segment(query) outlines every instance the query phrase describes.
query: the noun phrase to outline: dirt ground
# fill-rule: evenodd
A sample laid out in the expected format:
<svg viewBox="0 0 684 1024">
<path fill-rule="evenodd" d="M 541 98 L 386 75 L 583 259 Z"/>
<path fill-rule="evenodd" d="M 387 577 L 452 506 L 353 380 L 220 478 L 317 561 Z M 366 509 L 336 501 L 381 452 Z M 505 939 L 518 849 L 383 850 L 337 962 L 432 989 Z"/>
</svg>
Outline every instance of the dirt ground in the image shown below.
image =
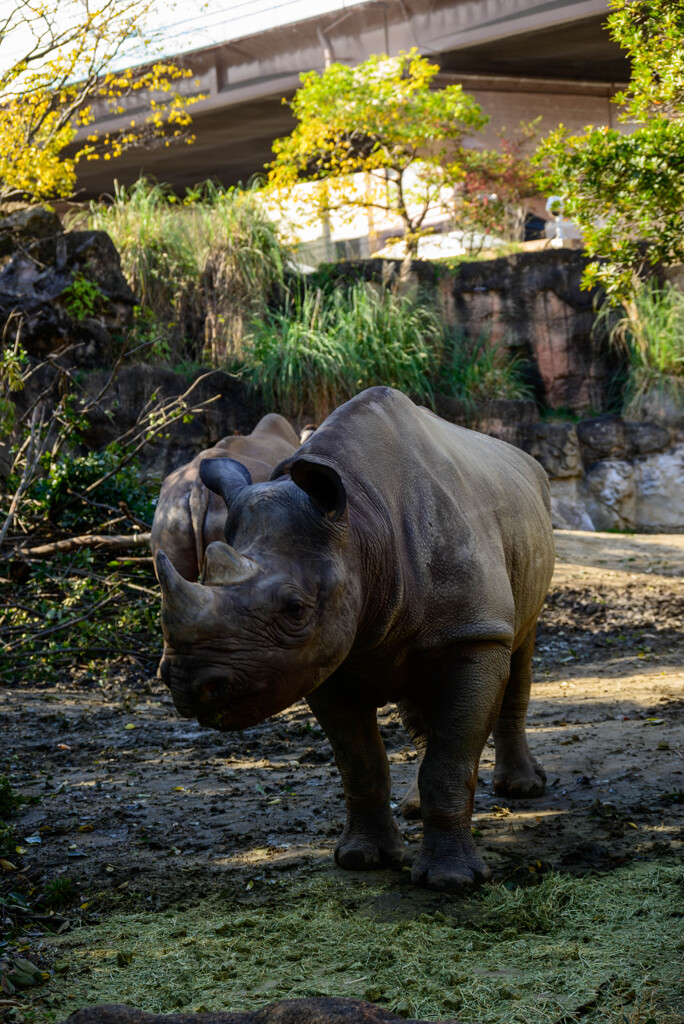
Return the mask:
<svg viewBox="0 0 684 1024">
<path fill-rule="evenodd" d="M 332 864 L 332 848 L 343 824 L 343 794 L 327 740 L 303 703 L 242 734 L 219 734 L 179 718 L 162 683 L 132 671 L 78 688 L 46 688 L 38 676 L 0 695 L 3 758 L 20 793 L 41 798 L 18 819 L 22 872 L 29 877 L 70 877 L 86 905 L 75 912 L 85 923 L 96 920 L 112 896 L 120 905 L 133 894 L 150 910 L 189 903 L 242 872 L 247 879 L 298 865 Z M 539 629 L 529 727 L 530 746 L 549 776 L 546 794 L 538 800 L 504 802 L 492 792 L 493 748 L 488 743 L 481 764 L 473 827 L 486 860 L 499 878 L 552 868 L 572 872 L 607 869 L 630 860 L 669 858 L 681 851 L 684 834 L 684 647 L 684 536 L 635 536 L 558 532 L 558 566 Z M 400 795 L 415 773 L 415 754 L 392 706 L 379 713 L 389 757 L 395 794 Z M 400 820 L 409 859 L 418 846 L 422 824 Z"/>
</svg>

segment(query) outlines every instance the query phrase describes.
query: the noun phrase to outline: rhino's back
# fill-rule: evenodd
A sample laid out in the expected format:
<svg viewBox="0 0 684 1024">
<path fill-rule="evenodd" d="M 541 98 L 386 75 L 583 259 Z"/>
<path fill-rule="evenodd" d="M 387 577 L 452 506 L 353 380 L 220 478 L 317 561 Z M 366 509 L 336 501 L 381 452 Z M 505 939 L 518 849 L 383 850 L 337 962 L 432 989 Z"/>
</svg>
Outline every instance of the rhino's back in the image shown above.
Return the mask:
<svg viewBox="0 0 684 1024">
<path fill-rule="evenodd" d="M 538 613 L 550 581 L 554 557 L 548 482 L 544 471 L 529 455 L 504 442 L 450 423 L 414 403 L 403 394 L 390 388 L 371 388 L 335 411 L 300 451 L 308 450 L 337 467 L 348 490 L 350 515 L 359 533 L 382 531 L 388 550 L 385 563 L 392 557 L 393 592 L 411 607 L 403 617 L 405 629 L 422 628 L 415 624 L 447 622 L 465 624 L 479 619 L 510 623 L 518 643 Z"/>
</svg>

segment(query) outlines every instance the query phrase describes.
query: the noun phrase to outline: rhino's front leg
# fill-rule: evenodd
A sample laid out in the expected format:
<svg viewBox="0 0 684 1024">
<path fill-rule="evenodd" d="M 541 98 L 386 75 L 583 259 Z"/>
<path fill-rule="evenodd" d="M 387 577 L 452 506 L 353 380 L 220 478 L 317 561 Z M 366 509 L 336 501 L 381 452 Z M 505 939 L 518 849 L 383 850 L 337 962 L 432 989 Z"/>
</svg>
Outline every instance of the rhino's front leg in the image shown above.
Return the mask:
<svg viewBox="0 0 684 1024">
<path fill-rule="evenodd" d="M 346 826 L 335 848 L 335 859 L 341 867 L 356 870 L 370 869 L 383 866 L 400 867 L 403 859 L 403 842 L 390 808 L 390 779 L 389 766 L 377 725 L 377 709 L 373 706 L 362 706 L 352 681 L 338 671 L 308 697 L 308 703 L 331 743 L 343 782 L 347 812 Z"/>
<path fill-rule="evenodd" d="M 456 890 L 487 878 L 490 873 L 476 847 L 471 832 L 471 820 L 480 756 L 498 713 L 508 673 L 510 652 L 499 644 L 472 645 L 447 652 L 423 667 L 422 695 L 417 684 L 411 698 L 420 709 L 427 727 L 425 755 L 419 770 L 418 781 L 424 830 L 422 847 L 412 867 L 413 883 L 441 890 Z M 425 686 L 425 676 L 430 679 L 430 687 Z"/>
</svg>

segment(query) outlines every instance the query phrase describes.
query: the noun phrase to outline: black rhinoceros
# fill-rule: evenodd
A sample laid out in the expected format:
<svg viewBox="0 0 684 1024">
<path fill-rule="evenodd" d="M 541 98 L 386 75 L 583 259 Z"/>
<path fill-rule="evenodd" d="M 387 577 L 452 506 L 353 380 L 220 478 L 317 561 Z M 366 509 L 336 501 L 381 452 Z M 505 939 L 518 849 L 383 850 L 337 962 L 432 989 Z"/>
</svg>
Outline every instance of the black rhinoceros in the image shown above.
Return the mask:
<svg viewBox="0 0 684 1024">
<path fill-rule="evenodd" d="M 162 549 L 184 579 L 197 580 L 204 553 L 208 544 L 223 537 L 226 511 L 224 502 L 219 496 L 209 491 L 200 478 L 200 464 L 204 459 L 229 458 L 238 460 L 247 467 L 254 481 L 267 481 L 275 465 L 294 452 L 300 442 L 289 422 L 282 416 L 272 413 L 263 417 L 249 435 L 230 435 L 218 441 L 212 448 L 204 450 L 188 463 L 173 471 L 163 482 L 152 525 L 150 543 L 153 555 Z"/>
<path fill-rule="evenodd" d="M 471 835 L 471 815 L 481 750 L 493 729 L 496 749 L 495 790 L 509 796 L 536 796 L 543 791 L 545 775 L 529 753 L 525 730 L 536 622 L 550 582 L 554 558 L 548 485 L 544 471 L 531 457 L 508 444 L 446 422 L 393 389 L 376 386 L 339 407 L 302 447 L 275 469 L 271 481 L 253 485 L 245 468 L 233 460 L 204 461 L 201 472 L 206 485 L 223 495 L 227 508 L 225 541 L 208 545 L 199 584 L 185 581 L 160 551 L 156 565 L 162 588 L 162 624 L 165 642 L 162 673 L 180 713 L 222 730 L 251 726 L 305 696 L 332 744 L 346 793 L 347 823 L 334 853 L 340 866 L 358 869 L 402 863 L 404 846 L 390 809 L 389 766 L 377 727 L 376 708 L 395 700 L 422 758 L 418 778 L 425 839 L 411 870 L 414 883 L 451 890 L 489 875 Z"/>
</svg>

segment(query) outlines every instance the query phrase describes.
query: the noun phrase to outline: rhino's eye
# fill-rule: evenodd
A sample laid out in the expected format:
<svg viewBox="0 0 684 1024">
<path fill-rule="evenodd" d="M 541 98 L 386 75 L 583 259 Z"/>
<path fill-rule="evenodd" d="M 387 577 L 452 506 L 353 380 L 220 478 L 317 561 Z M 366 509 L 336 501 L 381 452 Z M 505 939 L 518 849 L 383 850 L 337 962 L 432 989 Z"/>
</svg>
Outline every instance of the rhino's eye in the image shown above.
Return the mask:
<svg viewBox="0 0 684 1024">
<path fill-rule="evenodd" d="M 293 619 L 300 619 L 304 614 L 306 607 L 303 602 L 295 598 L 290 598 L 287 602 L 285 608 L 286 613 Z"/>
</svg>

